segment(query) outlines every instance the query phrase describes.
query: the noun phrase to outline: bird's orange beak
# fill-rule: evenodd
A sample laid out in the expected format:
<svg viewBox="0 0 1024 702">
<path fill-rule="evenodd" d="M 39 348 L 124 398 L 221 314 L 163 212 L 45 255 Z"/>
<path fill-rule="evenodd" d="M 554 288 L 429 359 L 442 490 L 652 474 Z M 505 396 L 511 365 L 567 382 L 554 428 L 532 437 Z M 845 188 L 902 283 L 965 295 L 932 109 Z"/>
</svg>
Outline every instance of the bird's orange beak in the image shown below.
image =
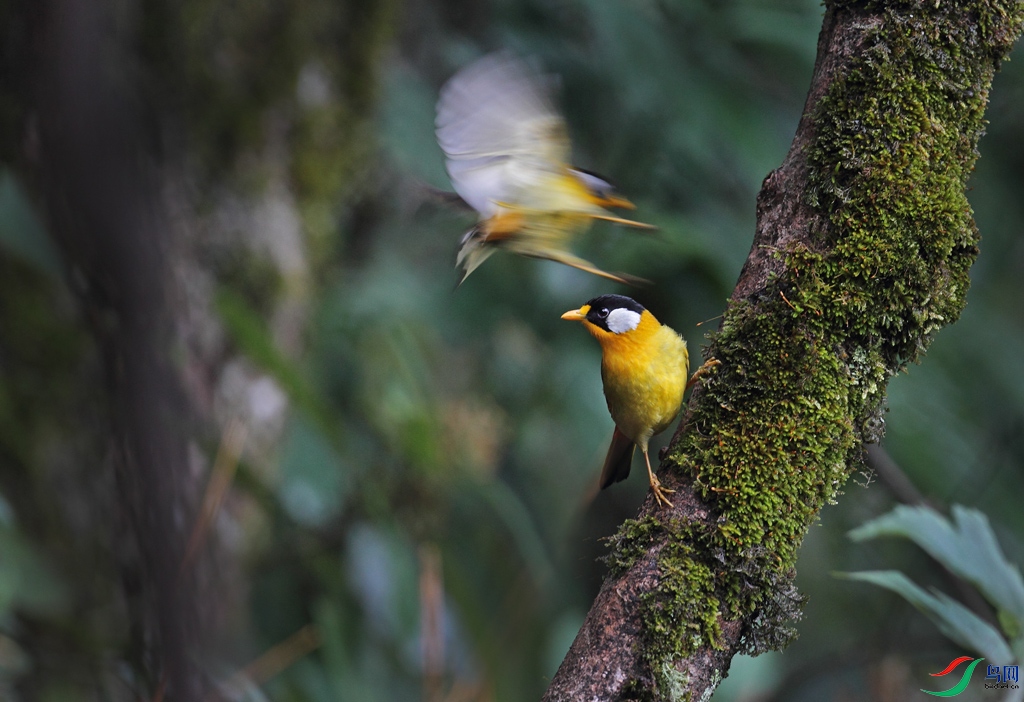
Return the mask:
<svg viewBox="0 0 1024 702">
<path fill-rule="evenodd" d="M 576 310 L 570 310 L 561 315 L 561 319 L 571 321 L 583 321 L 586 317 L 586 315 L 589 311 L 589 305 L 585 305 Z"/>
</svg>

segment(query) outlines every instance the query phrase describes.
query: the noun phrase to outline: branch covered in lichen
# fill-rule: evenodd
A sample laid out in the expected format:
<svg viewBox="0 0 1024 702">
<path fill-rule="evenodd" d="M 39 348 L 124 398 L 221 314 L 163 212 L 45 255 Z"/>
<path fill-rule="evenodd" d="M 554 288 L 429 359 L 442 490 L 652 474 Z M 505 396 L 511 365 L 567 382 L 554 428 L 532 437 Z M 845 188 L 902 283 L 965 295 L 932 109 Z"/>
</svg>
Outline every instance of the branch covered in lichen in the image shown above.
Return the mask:
<svg viewBox="0 0 1024 702">
<path fill-rule="evenodd" d="M 696 392 L 663 465 L 680 498 L 670 515 L 647 503 L 640 518 L 624 524 L 612 544 L 610 576 L 547 695 L 548 700 L 697 699 L 709 695 L 727 671 L 732 655 L 783 647 L 793 634 L 785 622 L 799 616 L 800 599 L 792 583 L 797 548 L 822 507 L 836 498 L 849 475 L 861 464 L 863 444 L 880 438 L 887 379 L 923 353 L 936 330 L 956 320 L 962 310 L 979 238 L 964 191 L 974 164 L 992 77 L 1021 30 L 1024 9 L 1018 2 L 933 3 L 832 2 L 827 9 L 805 114 L 785 163 L 767 178 L 758 200 L 758 226 L 752 250 L 708 354 L 722 363 Z"/>
</svg>

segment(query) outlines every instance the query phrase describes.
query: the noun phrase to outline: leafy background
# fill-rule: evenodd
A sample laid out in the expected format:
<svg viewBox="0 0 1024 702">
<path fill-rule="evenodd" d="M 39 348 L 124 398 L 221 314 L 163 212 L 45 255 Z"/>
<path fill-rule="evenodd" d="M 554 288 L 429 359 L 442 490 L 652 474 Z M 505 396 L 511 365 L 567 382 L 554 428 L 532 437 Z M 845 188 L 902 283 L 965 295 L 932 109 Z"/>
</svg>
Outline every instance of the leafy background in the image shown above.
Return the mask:
<svg viewBox="0 0 1024 702">
<path fill-rule="evenodd" d="M 188 322 L 182 334 L 182 374 L 202 368 L 191 388 L 201 427 L 193 446 L 202 486 L 225 427 L 237 420 L 248 430 L 243 456 L 211 536 L 224 605 L 204 665 L 239 700 L 529 700 L 539 698 L 574 636 L 602 578 L 602 538 L 637 510 L 647 488 L 640 475 L 598 494 L 595 478 L 612 428 L 601 393 L 598 349 L 588 335 L 557 317 L 601 292 L 631 293 L 689 339 L 693 356 L 721 313 L 753 238 L 755 193 L 789 148 L 809 83 L 823 8 L 810 0 L 705 2 L 700 0 L 340 2 L 233 2 L 140 3 L 115 22 L 125 79 L 147 105 L 159 146 L 147 155 L 165 185 L 166 208 L 182 241 L 177 282 Z M 129 629 L 116 569 L 118 544 L 105 509 L 112 495 L 95 350 L 23 155 L 29 134 L 15 98 L 20 66 L 7 49 L 0 192 L 0 697 L 15 699 L 130 699 L 144 687 L 131 663 Z M 921 492 L 936 505 L 966 504 L 987 512 L 1010 559 L 1020 562 L 1024 521 L 1024 311 L 1022 307 L 1024 147 L 1024 67 L 1011 60 L 996 79 L 971 197 L 983 241 L 963 319 L 939 334 L 923 362 L 891 382 L 884 448 Z M 575 163 L 610 176 L 659 232 L 650 236 L 598 224 L 577 246 L 586 259 L 654 281 L 634 292 L 555 264 L 496 255 L 455 291 L 454 246 L 472 218 L 440 200 L 432 189 L 449 187 L 432 129 L 438 87 L 459 67 L 499 47 L 535 57 L 561 78 L 561 101 L 574 141 Z M 892 507 L 893 492 L 866 471 L 811 530 L 800 555 L 798 583 L 809 597 L 797 642 L 782 653 L 736 661 L 716 700 L 903 700 L 941 686 L 927 676 L 964 653 L 898 597 L 831 573 L 894 567 L 955 594 L 941 571 L 910 544 L 888 541 L 851 543 L 847 531 Z M 315 649 L 255 685 L 230 676 L 273 646 L 315 629 Z M 0 12 L 7 47 L 27 43 L 16 2 Z"/>
</svg>

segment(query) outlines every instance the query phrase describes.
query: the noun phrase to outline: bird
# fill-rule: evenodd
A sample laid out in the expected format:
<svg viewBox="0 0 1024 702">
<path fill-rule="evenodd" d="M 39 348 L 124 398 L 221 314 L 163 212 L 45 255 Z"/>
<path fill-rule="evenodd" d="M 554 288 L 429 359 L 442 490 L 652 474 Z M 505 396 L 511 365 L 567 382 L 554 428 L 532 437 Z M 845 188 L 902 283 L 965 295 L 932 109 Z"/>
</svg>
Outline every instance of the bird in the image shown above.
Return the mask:
<svg viewBox="0 0 1024 702">
<path fill-rule="evenodd" d="M 719 362 L 706 362 L 691 379 L 688 375 L 689 359 L 686 340 L 671 328 L 660 323 L 650 311 L 628 296 L 610 294 L 593 298 L 579 308 L 563 313 L 562 319 L 580 322 L 599 342 L 602 352 L 601 372 L 606 402 L 615 426 L 610 446 L 601 472 L 600 487 L 604 489 L 628 476 L 635 448 L 639 446 L 644 456 L 651 490 L 657 502 L 671 508 L 672 504 L 666 495 L 675 491 L 663 487 L 651 467 L 647 446 L 651 437 L 665 430 L 680 412 L 686 389 L 705 371 Z"/>
<path fill-rule="evenodd" d="M 510 52 L 504 51 L 484 56 L 456 73 L 442 87 L 436 109 L 436 138 L 446 158 L 446 168 L 456 193 L 477 212 L 478 222 L 461 237 L 455 266 L 462 271 L 459 285 L 496 250 L 501 249 L 521 255 L 555 261 L 620 283 L 636 283 L 642 279 L 607 272 L 568 251 L 569 239 L 587 229 L 593 220 L 603 220 L 639 229 L 654 229 L 652 225 L 615 216 L 607 208 L 636 209 L 608 179 L 587 170 L 569 165 L 571 146 L 566 124 L 551 98 L 558 82 L 554 76 L 543 74 L 532 64 Z"/>
</svg>

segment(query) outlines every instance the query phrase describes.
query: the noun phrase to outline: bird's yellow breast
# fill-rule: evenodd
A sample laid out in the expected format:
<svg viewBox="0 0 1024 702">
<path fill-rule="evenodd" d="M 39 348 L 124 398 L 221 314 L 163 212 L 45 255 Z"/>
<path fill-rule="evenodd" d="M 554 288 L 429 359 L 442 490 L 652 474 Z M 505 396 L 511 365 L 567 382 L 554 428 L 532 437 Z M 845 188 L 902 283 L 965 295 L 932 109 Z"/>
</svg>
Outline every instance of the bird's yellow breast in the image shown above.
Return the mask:
<svg viewBox="0 0 1024 702">
<path fill-rule="evenodd" d="M 636 329 L 620 334 L 611 333 L 589 324 L 588 328 L 600 343 L 602 350 L 602 374 L 605 396 L 611 416 L 620 430 L 644 450 L 651 436 L 665 430 L 677 415 L 681 407 L 688 377 L 688 354 L 685 340 L 672 329 L 662 325 L 649 312 L 644 311 Z"/>
</svg>

